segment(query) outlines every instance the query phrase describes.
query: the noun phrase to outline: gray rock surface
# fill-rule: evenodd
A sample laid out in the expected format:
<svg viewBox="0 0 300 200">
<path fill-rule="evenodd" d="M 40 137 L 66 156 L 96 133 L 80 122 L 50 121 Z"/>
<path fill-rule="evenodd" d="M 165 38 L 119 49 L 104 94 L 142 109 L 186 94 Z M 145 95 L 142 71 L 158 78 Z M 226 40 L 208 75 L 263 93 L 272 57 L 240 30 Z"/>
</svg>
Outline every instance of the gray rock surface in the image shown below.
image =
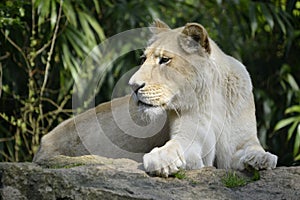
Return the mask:
<svg viewBox="0 0 300 200">
<path fill-rule="evenodd" d="M 63 200 L 76 199 L 95 199 L 99 200 L 104 199 L 210 199 L 253 199 L 257 200 L 262 199 L 300 199 L 300 167 L 280 167 L 273 170 L 260 171 L 260 180 L 248 183 L 247 185 L 233 188 L 226 188 L 222 180 L 229 172 L 224 170 L 211 167 L 203 168 L 199 170 L 186 171 L 181 179 L 175 177 L 163 178 L 150 176 L 145 173 L 141 164 L 128 159 L 111 159 L 99 157 L 88 156 L 78 157 L 79 158 L 59 157 L 46 163 L 0 163 L 0 189 L 2 199 L 9 200 L 25 199 L 32 200 L 65 199 Z M 235 173 L 240 176 L 248 176 L 245 173 L 237 172 Z"/>
</svg>

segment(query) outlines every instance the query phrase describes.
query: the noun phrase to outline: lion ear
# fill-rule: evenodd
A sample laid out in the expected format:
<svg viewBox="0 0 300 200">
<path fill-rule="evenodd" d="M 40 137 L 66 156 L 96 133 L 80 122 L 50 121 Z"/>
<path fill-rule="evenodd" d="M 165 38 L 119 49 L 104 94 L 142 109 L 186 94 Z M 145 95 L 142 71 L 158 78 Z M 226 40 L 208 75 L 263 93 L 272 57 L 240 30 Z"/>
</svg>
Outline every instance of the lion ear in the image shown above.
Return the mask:
<svg viewBox="0 0 300 200">
<path fill-rule="evenodd" d="M 208 34 L 206 30 L 202 25 L 195 23 L 187 23 L 184 28 L 182 32 L 181 38 L 181 42 L 180 42 L 183 48 L 189 53 L 196 52 L 194 51 L 199 50 L 199 44 L 203 47 L 208 54 L 212 53 L 211 52 L 211 48 L 210 47 Z"/>
<path fill-rule="evenodd" d="M 152 33 L 156 34 L 166 31 L 170 30 L 170 28 L 167 24 L 160 20 L 159 19 L 155 19 L 152 24 L 151 23 L 150 29 Z"/>
</svg>

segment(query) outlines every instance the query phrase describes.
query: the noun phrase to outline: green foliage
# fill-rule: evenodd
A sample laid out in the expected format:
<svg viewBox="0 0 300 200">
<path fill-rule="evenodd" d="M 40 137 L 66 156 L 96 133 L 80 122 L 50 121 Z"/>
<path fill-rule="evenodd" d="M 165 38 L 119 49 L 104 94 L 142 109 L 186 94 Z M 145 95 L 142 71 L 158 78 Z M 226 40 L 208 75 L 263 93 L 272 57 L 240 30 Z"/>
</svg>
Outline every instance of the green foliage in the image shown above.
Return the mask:
<svg viewBox="0 0 300 200">
<path fill-rule="evenodd" d="M 181 169 L 173 175 L 175 178 L 180 179 L 184 179 L 188 176 L 186 176 L 186 172 L 183 170 Z"/>
<path fill-rule="evenodd" d="M 0 18 L 1 24 L 0 29 L 2 37 L 0 42 L 4 51 L 0 61 L 3 65 L 3 96 L 1 100 L 0 129 L 1 131 L 0 160 L 13 161 L 30 160 L 38 147 L 41 136 L 45 134 L 60 122 L 71 114 L 70 103 L 72 91 L 72 86 L 81 72 L 79 67 L 81 62 L 91 50 L 94 47 L 105 38 L 102 28 L 90 11 L 86 4 L 82 1 L 62 0 L 58 1 L 54 0 L 45 1 L 39 0 L 33 1 L 34 3 L 18 0 L 6 0 L 0 3 Z M 93 14 L 98 14 L 96 10 Z"/>
<path fill-rule="evenodd" d="M 295 105 L 290 107 L 285 110 L 285 114 L 289 114 L 293 115 L 293 116 L 280 120 L 276 125 L 274 129 L 277 131 L 285 127 L 288 127 L 287 141 L 290 141 L 293 135 L 295 135 L 293 152 L 293 156 L 295 161 L 296 161 L 300 160 L 300 105 Z"/>
<path fill-rule="evenodd" d="M 229 188 L 241 187 L 247 185 L 247 184 L 260 179 L 260 175 L 259 171 L 251 168 L 247 171 L 251 174 L 251 177 L 239 175 L 234 171 L 229 171 L 221 180 L 224 185 L 225 186 Z"/>
<path fill-rule="evenodd" d="M 261 180 L 260 179 L 260 175 L 259 171 L 254 169 L 253 171 L 253 175 L 251 179 L 253 181 Z"/>
<path fill-rule="evenodd" d="M 228 172 L 221 180 L 225 187 L 232 188 L 244 186 L 247 184 L 247 180 L 243 177 L 238 176 L 235 171 L 231 172 Z"/>
<path fill-rule="evenodd" d="M 19 161 L 30 160 L 38 147 L 41 136 L 48 132 L 59 123 L 71 115 L 71 97 L 74 92 L 72 88 L 74 84 L 79 84 L 82 77 L 92 78 L 93 65 L 82 67 L 82 62 L 92 49 L 107 38 L 126 30 L 148 26 L 154 18 L 160 18 L 172 27 L 182 26 L 187 22 L 199 22 L 206 27 L 211 38 L 215 40 L 225 52 L 241 60 L 247 67 L 253 81 L 256 105 L 258 126 L 258 135 L 263 147 L 279 156 L 279 164 L 286 165 L 298 164 L 300 139 L 299 132 L 299 95 L 300 65 L 298 59 L 300 52 L 300 1 L 288 0 L 253 1 L 243 0 L 235 0 L 199 1 L 195 0 L 173 1 L 156 0 L 152 1 L 78 0 L 37 0 L 33 1 L 13 0 L 5 0 L 0 2 L 0 64 L 3 68 L 2 96 L 0 100 L 0 161 Z M 105 71 L 105 76 L 99 85 L 96 104 L 110 99 L 113 88 L 120 77 L 131 68 L 138 65 L 141 51 L 137 51 L 126 54 L 115 62 L 113 66 Z"/>
</svg>

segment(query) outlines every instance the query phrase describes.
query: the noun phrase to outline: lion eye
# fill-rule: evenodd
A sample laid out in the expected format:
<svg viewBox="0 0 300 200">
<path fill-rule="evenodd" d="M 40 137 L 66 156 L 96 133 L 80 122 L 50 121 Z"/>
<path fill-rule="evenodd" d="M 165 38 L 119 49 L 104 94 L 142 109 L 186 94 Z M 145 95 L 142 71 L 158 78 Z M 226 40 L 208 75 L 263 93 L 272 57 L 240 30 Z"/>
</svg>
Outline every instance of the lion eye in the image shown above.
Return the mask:
<svg viewBox="0 0 300 200">
<path fill-rule="evenodd" d="M 166 57 L 161 57 L 159 60 L 159 64 L 167 64 L 172 60 L 170 58 Z"/>
</svg>

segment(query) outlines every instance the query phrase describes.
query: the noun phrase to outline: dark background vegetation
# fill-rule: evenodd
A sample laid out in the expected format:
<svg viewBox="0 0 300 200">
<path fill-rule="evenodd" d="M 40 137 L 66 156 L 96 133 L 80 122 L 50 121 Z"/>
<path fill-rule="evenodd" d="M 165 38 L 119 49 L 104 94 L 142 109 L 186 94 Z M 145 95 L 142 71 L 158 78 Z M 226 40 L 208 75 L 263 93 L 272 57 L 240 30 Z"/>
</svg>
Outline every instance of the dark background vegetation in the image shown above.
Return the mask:
<svg viewBox="0 0 300 200">
<path fill-rule="evenodd" d="M 300 157 L 300 93 L 299 89 L 300 79 L 300 1 L 294 0 L 223 0 L 209 1 L 187 0 L 168 1 L 160 0 L 152 1 L 134 0 L 130 1 L 119 0 L 5 0 L 0 2 L 0 64 L 2 80 L 2 94 L 0 100 L 0 161 L 30 161 L 39 145 L 40 138 L 58 124 L 72 115 L 72 106 L 71 101 L 73 86 L 81 73 L 80 64 L 91 50 L 107 38 L 126 30 L 148 26 L 156 18 L 160 18 L 172 27 L 182 26 L 188 22 L 197 22 L 203 24 L 207 29 L 210 35 L 226 53 L 242 61 L 247 67 L 253 81 L 257 112 L 258 130 L 258 135 L 263 147 L 279 156 L 279 165 L 299 165 Z M 133 67 L 139 64 L 141 51 L 129 53 L 117 61 L 106 73 L 106 77 L 97 96 L 97 103 L 110 99 L 112 90 L 119 77 Z"/>
</svg>

